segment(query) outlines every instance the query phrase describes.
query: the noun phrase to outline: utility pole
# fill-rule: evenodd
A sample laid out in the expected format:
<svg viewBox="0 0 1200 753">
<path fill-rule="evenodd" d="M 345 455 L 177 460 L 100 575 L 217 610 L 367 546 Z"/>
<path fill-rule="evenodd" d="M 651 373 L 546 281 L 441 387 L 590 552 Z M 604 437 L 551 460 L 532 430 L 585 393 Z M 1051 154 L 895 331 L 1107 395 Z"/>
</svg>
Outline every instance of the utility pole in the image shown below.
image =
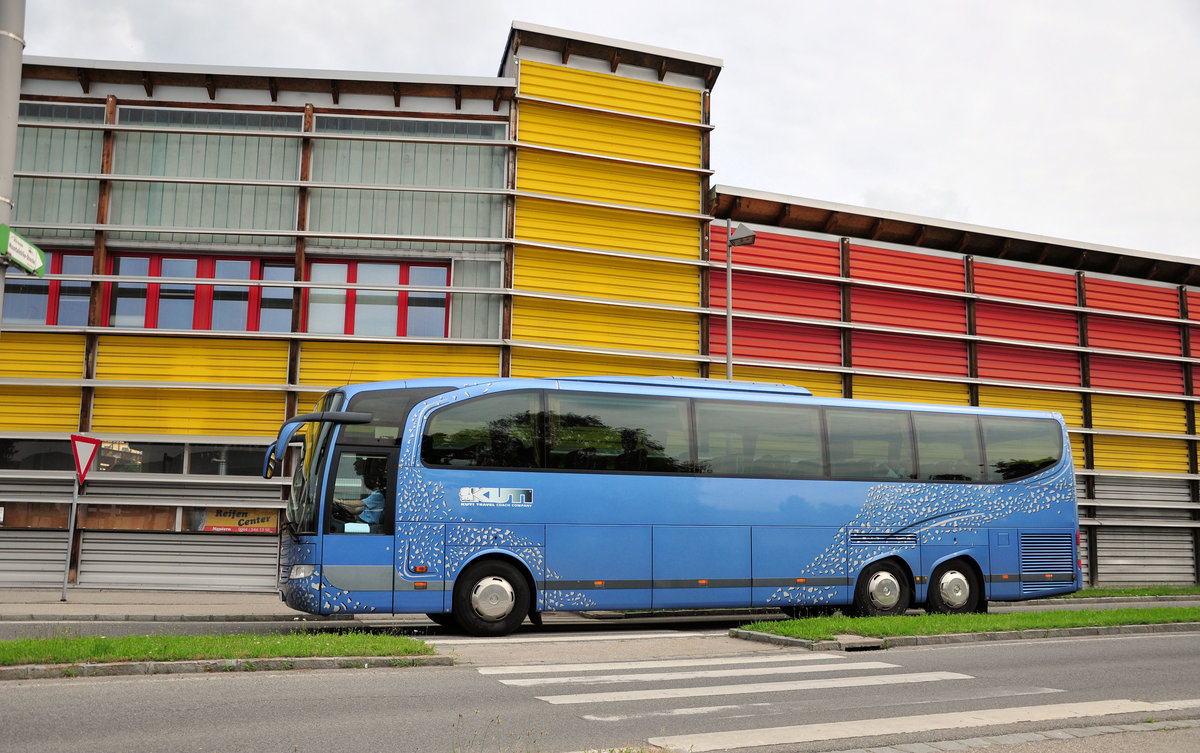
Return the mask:
<svg viewBox="0 0 1200 753">
<path fill-rule="evenodd" d="M 8 225 L 14 208 L 14 175 L 16 155 L 17 130 L 24 38 L 25 0 L 0 0 L 0 225 Z M 8 255 L 0 251 L 0 320 L 3 315 L 4 278 L 8 267 Z"/>
</svg>

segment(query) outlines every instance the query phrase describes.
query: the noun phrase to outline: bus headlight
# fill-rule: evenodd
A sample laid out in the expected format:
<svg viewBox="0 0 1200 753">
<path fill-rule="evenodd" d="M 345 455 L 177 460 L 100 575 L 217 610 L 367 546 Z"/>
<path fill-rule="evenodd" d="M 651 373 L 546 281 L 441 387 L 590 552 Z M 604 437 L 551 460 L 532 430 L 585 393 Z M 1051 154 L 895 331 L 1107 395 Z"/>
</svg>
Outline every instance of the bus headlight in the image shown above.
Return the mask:
<svg viewBox="0 0 1200 753">
<path fill-rule="evenodd" d="M 289 579 L 302 579 L 307 578 L 313 575 L 315 571 L 315 565 L 311 564 L 296 564 L 291 567 L 289 575 Z"/>
</svg>

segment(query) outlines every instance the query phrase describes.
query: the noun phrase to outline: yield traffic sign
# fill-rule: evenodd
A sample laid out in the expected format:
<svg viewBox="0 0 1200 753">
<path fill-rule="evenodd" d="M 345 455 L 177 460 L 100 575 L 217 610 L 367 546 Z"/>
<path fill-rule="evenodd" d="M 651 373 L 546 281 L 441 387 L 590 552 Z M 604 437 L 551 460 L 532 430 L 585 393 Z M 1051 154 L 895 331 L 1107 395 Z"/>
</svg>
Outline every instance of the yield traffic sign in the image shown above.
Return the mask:
<svg viewBox="0 0 1200 753">
<path fill-rule="evenodd" d="M 72 434 L 71 439 L 78 479 L 81 485 L 83 483 L 95 457 L 98 449 L 101 444 L 101 440 L 78 435 Z"/>
</svg>

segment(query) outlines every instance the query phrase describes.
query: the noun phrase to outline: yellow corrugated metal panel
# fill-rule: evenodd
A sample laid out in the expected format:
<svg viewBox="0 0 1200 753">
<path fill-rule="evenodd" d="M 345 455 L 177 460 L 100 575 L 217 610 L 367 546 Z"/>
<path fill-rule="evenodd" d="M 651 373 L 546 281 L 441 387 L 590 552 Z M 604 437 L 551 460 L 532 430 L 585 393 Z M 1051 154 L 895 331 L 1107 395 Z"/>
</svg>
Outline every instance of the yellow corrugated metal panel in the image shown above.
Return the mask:
<svg viewBox="0 0 1200 753">
<path fill-rule="evenodd" d="M 84 336 L 73 334 L 5 332 L 0 339 L 0 378 L 80 379 L 84 372 Z"/>
<path fill-rule="evenodd" d="M 1056 411 L 1062 414 L 1067 426 L 1083 427 L 1083 412 L 1081 396 L 1074 393 L 988 386 L 981 386 L 979 392 L 980 405 L 987 407 L 1033 410 Z M 1081 450 L 1076 456 L 1077 460 L 1082 458 Z"/>
<path fill-rule="evenodd" d="M 1102 395 L 1093 395 L 1092 400 L 1092 426 L 1098 429 L 1112 429 L 1153 433 L 1170 433 L 1187 434 L 1186 407 L 1184 403 L 1176 401 Z"/>
<path fill-rule="evenodd" d="M 73 432 L 79 429 L 81 389 L 77 387 L 40 387 L 6 386 L 0 388 L 0 431 L 52 431 Z M 5 334 L 5 339 L 11 335 Z"/>
<path fill-rule="evenodd" d="M 274 436 L 284 418 L 285 399 L 283 393 L 225 390 L 96 388 L 92 430 L 97 433 L 128 434 L 164 434 L 242 436 Z"/>
<path fill-rule="evenodd" d="M 306 385 L 338 385 L 351 383 L 440 376 L 495 376 L 499 374 L 500 360 L 498 348 L 460 345 L 313 341 L 302 343 L 300 351 L 299 383 Z"/>
<path fill-rule="evenodd" d="M 610 162 L 578 156 L 547 152 L 522 150 L 517 155 L 516 188 L 520 191 L 614 204 L 690 213 L 700 213 L 702 189 L 700 175 L 657 167 Z"/>
<path fill-rule="evenodd" d="M 1188 473 L 1187 441 L 1174 440 L 1126 437 L 1114 437 L 1094 436 L 1094 462 L 1096 470 L 1112 470 L 1175 473 Z"/>
<path fill-rule="evenodd" d="M 698 366 L 694 363 L 649 358 L 645 359 L 593 354 L 541 350 L 525 348 L 513 348 L 511 373 L 513 377 L 531 378 L 593 375 L 650 376 L 683 376 L 696 377 L 699 373 Z"/>
<path fill-rule="evenodd" d="M 911 380 L 863 376 L 854 376 L 852 383 L 852 394 L 855 399 L 866 399 L 954 405 L 970 405 L 967 385 L 921 380 Z"/>
<path fill-rule="evenodd" d="M 699 345 L 699 316 L 695 314 L 648 310 L 570 302 L 519 298 L 513 301 L 512 330 L 514 339 L 519 340 L 630 350 L 678 353 L 697 353 Z"/>
<path fill-rule="evenodd" d="M 781 383 L 804 387 L 817 396 L 841 398 L 842 394 L 841 374 L 836 373 L 743 366 L 735 365 L 733 374 L 735 380 L 771 383 Z M 710 364 L 710 374 L 715 377 L 723 377 L 725 373 L 725 365 L 721 363 Z"/>
<path fill-rule="evenodd" d="M 521 60 L 518 75 L 518 95 L 678 121 L 701 123 L 703 114 L 703 93 L 699 90 L 652 82 L 639 81 L 616 75 L 583 70 L 527 60 Z"/>
<path fill-rule="evenodd" d="M 554 244 L 692 259 L 700 258 L 702 225 L 693 218 L 664 216 L 600 207 L 567 204 L 527 197 L 517 197 L 515 213 L 515 235 L 517 239 Z"/>
<path fill-rule="evenodd" d="M 525 247 L 516 247 L 514 266 L 514 288 L 521 290 L 552 292 L 564 292 L 564 280 L 570 280 L 569 292 L 573 295 L 698 307 L 701 273 L 698 267 Z"/>
<path fill-rule="evenodd" d="M 619 115 L 577 110 L 534 102 L 520 104 L 516 137 L 518 142 L 627 159 L 696 168 L 703 168 L 702 131 L 692 126 L 630 119 Z"/>
<path fill-rule="evenodd" d="M 196 382 L 262 384 L 285 384 L 287 380 L 288 345 L 286 341 L 224 338 L 201 338 L 134 336 L 102 336 L 99 340 L 96 373 L 98 379 L 173 382 Z"/>
</svg>

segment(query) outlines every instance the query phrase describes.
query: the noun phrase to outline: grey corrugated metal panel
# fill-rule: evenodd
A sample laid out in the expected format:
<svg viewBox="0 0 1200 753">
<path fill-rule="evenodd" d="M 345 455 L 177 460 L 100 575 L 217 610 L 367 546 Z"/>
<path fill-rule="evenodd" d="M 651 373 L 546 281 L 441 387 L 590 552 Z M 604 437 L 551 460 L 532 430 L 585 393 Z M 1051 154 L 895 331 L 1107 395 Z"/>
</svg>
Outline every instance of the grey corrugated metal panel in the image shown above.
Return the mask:
<svg viewBox="0 0 1200 753">
<path fill-rule="evenodd" d="M 1141 502 L 1191 503 L 1189 482 L 1185 480 L 1159 479 L 1141 479 L 1098 477 L 1095 481 L 1095 496 L 1096 500 Z"/>
<path fill-rule="evenodd" d="M 31 587 L 61 584 L 66 560 L 67 531 L 41 531 L 10 529 L 0 531 L 0 587 Z"/>
<path fill-rule="evenodd" d="M 72 473 L 55 473 L 8 471 L 0 471 L 0 502 L 68 503 L 71 501 L 73 490 Z"/>
<path fill-rule="evenodd" d="M 1200 511 L 1200 506 L 1190 502 L 1178 502 L 1144 501 L 1138 502 L 1127 500 L 1093 500 L 1080 500 L 1080 504 L 1088 505 L 1098 508 L 1120 508 L 1141 509 L 1146 508 L 1179 509 Z"/>
<path fill-rule="evenodd" d="M 1178 520 L 1189 521 L 1193 520 L 1193 513 L 1200 508 L 1195 506 L 1190 509 L 1178 509 L 1154 507 L 1148 505 L 1132 507 L 1128 506 L 1114 506 L 1098 504 L 1096 508 L 1096 518 L 1102 521 L 1110 518 L 1152 520 Z"/>
<path fill-rule="evenodd" d="M 216 482 L 200 483 L 194 477 L 165 475 L 161 476 L 146 474 L 150 478 L 139 478 L 137 474 L 120 474 L 121 478 L 105 478 L 106 474 L 97 474 L 89 478 L 84 494 L 79 496 L 80 503 L 92 505 L 157 505 L 195 507 L 254 507 L 279 508 L 284 506 L 281 484 L 259 484 L 248 478 L 221 476 L 204 478 L 215 478 Z"/>
<path fill-rule="evenodd" d="M 1097 531 L 1097 547 L 1098 585 L 1151 584 L 1173 583 L 1188 584 L 1196 582 L 1194 536 L 1189 530 L 1149 530 L 1137 528 L 1103 528 Z"/>
<path fill-rule="evenodd" d="M 78 582 L 82 586 L 118 588 L 169 588 L 197 590 L 273 591 L 276 585 L 278 540 L 275 536 L 224 534 L 188 534 L 85 531 L 82 538 Z"/>
<path fill-rule="evenodd" d="M 502 300 L 500 295 L 464 294 L 453 294 L 451 309 L 451 338 L 478 338 L 499 337 L 501 333 Z M 463 260 L 454 262 L 452 273 L 452 285 L 456 287 L 479 288 L 499 288 L 502 283 L 502 263 L 498 261 Z"/>
<path fill-rule="evenodd" d="M 1117 528 L 1126 527 L 1149 530 L 1164 528 L 1183 528 L 1200 530 L 1200 520 L 1189 520 L 1159 519 L 1144 517 L 1131 518 L 1127 517 L 1119 518 L 1103 518 L 1092 517 L 1079 519 L 1080 528 L 1090 527 L 1099 530 L 1107 528 Z"/>
</svg>

